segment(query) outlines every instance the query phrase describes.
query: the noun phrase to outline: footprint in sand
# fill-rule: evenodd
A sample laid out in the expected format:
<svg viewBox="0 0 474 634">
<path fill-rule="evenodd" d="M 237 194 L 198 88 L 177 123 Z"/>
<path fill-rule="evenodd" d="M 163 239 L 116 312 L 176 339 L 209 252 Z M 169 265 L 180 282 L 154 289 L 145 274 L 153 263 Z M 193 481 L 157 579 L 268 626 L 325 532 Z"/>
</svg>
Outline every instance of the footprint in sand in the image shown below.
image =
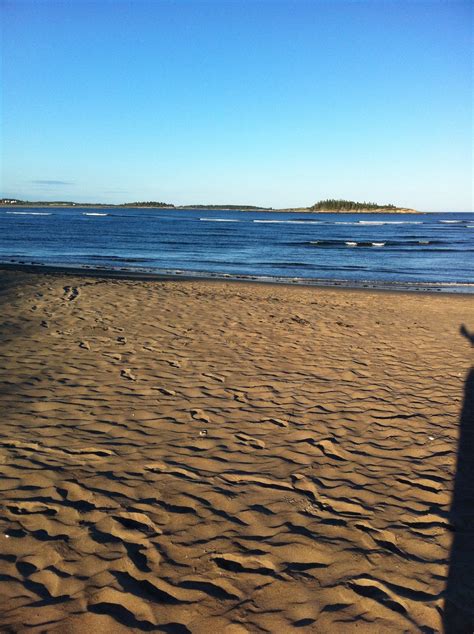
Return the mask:
<svg viewBox="0 0 474 634">
<path fill-rule="evenodd" d="M 64 289 L 64 299 L 68 301 L 72 301 L 78 297 L 79 293 L 78 289 L 75 287 L 65 286 Z"/>
</svg>

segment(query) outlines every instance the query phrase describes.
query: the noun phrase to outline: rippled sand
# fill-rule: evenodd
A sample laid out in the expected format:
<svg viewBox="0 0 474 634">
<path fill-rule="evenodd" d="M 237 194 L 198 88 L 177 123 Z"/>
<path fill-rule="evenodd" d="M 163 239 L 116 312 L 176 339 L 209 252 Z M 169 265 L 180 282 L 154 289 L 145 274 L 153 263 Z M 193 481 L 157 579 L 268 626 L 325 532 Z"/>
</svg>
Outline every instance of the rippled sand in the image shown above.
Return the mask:
<svg viewBox="0 0 474 634">
<path fill-rule="evenodd" d="M 0 631 L 13 632 L 107 632 L 142 631 L 240 634 L 246 632 L 440 632 L 452 534 L 448 528 L 464 385 L 473 357 L 469 339 L 460 335 L 460 324 L 474 329 L 474 298 L 310 289 L 233 283 L 120 281 L 2 271 L 1 279 L 0 512 Z"/>
</svg>

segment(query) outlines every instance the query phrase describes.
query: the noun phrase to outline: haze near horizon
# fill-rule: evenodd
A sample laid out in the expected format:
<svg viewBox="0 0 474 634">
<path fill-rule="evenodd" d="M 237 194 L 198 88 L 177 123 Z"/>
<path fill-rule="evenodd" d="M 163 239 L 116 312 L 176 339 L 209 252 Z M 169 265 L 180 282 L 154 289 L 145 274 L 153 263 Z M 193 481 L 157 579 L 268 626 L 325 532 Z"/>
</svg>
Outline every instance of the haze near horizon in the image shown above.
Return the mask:
<svg viewBox="0 0 474 634">
<path fill-rule="evenodd" d="M 65 200 L 119 203 L 137 200 L 156 200 L 177 204 L 246 204 L 276 207 L 309 206 L 321 199 L 337 198 L 393 204 L 428 211 L 472 211 L 472 6 L 470 2 L 388 2 L 248 1 L 129 2 L 3 1 L 2 6 L 2 172 L 0 196 L 36 200 Z"/>
</svg>

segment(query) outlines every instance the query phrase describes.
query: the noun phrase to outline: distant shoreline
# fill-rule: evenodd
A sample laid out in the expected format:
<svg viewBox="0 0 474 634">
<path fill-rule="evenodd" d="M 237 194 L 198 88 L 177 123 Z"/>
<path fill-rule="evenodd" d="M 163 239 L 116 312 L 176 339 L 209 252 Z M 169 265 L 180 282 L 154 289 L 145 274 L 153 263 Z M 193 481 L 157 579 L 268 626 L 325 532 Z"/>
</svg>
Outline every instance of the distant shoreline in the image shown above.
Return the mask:
<svg viewBox="0 0 474 634">
<path fill-rule="evenodd" d="M 324 209 L 315 211 L 308 208 L 277 208 L 241 207 L 195 206 L 175 206 L 133 205 L 96 204 L 88 203 L 74 203 L 68 204 L 40 202 L 26 202 L 15 204 L 0 204 L 0 209 L 13 209 L 27 207 L 41 208 L 70 209 L 82 208 L 101 209 L 156 209 L 172 211 L 191 211 L 195 210 L 210 211 L 232 211 L 255 212 L 280 213 L 331 214 L 424 214 L 428 212 L 405 208 L 386 209 L 382 208 L 375 209 L 339 210 Z"/>
</svg>

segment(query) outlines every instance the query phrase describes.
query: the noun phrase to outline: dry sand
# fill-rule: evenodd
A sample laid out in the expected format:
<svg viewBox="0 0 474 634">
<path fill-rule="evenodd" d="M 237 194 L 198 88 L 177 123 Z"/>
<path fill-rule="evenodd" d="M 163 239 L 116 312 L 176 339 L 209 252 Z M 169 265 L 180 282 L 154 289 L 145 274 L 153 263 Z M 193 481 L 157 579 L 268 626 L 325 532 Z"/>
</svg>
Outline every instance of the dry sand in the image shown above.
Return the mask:
<svg viewBox="0 0 474 634">
<path fill-rule="evenodd" d="M 466 430 L 462 474 L 456 474 L 459 426 L 472 423 L 473 380 L 467 381 L 473 358 L 469 334 L 474 327 L 473 297 L 330 290 L 232 283 L 124 281 L 2 271 L 1 285 L 0 567 L 0 632 L 109 632 L 142 631 L 240 634 L 246 632 L 442 632 L 447 578 L 455 608 L 445 620 L 447 632 L 471 631 L 460 607 L 474 609 L 472 520 L 463 511 L 472 511 L 472 431 Z M 453 516 L 450 511 L 454 486 L 460 528 L 451 554 Z"/>
</svg>

